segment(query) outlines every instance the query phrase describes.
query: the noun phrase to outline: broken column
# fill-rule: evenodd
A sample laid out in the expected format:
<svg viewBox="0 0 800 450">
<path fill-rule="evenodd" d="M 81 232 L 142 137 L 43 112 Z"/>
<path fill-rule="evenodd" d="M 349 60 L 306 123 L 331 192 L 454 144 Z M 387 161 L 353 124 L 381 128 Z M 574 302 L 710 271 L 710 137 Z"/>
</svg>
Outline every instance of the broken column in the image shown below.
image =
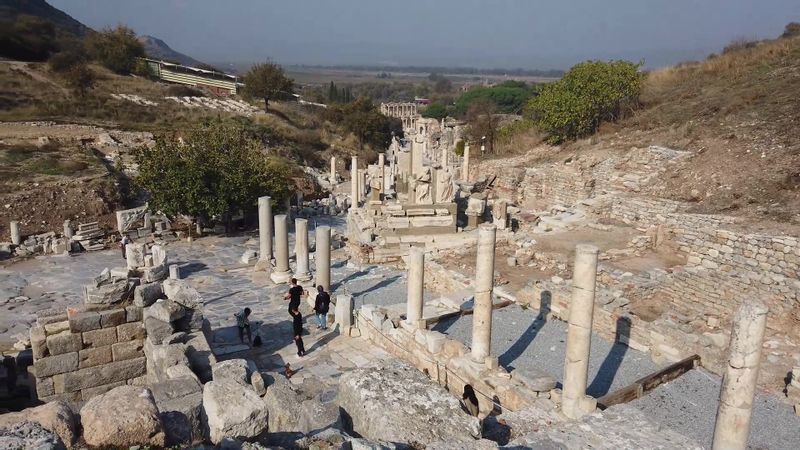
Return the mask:
<svg viewBox="0 0 800 450">
<path fill-rule="evenodd" d="M 330 243 L 331 231 L 329 226 L 318 226 L 316 230 L 315 255 L 316 275 L 316 285 L 324 288 L 326 292 L 330 290 L 330 266 L 331 262 Z"/>
<path fill-rule="evenodd" d="M 351 168 L 350 172 L 351 180 L 351 207 L 358 207 L 360 198 L 358 189 L 359 183 L 358 167 L 357 162 L 357 157 L 353 156 L 351 160 Z"/>
<path fill-rule="evenodd" d="M 180 269 L 178 265 L 176 264 L 172 264 L 170 265 L 169 266 L 169 278 L 175 280 L 181 279 L 180 278 Z"/>
<path fill-rule="evenodd" d="M 266 270 L 269 266 L 272 256 L 273 251 L 272 244 L 272 224 L 273 222 L 271 206 L 271 197 L 267 196 L 263 196 L 258 199 L 259 238 L 260 247 L 259 252 L 259 266 L 264 266 L 259 268 Z"/>
<path fill-rule="evenodd" d="M 471 355 L 474 360 L 482 363 L 486 361 L 491 351 L 492 305 L 492 297 L 494 274 L 496 227 L 492 224 L 481 224 L 478 229 L 477 252 L 475 283 L 474 306 Z"/>
<path fill-rule="evenodd" d="M 413 246 L 410 250 L 407 262 L 408 271 L 407 280 L 407 310 L 406 321 L 411 324 L 416 326 L 422 318 L 423 309 L 424 275 L 424 250 Z"/>
<path fill-rule="evenodd" d="M 368 192 L 367 173 L 367 169 L 357 171 L 359 172 L 359 198 L 365 201 Z"/>
<path fill-rule="evenodd" d="M 331 156 L 330 169 L 330 173 L 329 177 L 330 183 L 335 185 L 337 180 L 336 179 L 336 160 L 335 156 Z"/>
<path fill-rule="evenodd" d="M 379 153 L 378 158 L 379 175 L 380 179 L 379 191 L 380 195 L 385 193 L 385 157 L 384 153 Z"/>
<path fill-rule="evenodd" d="M 20 229 L 18 221 L 10 221 L 10 231 L 11 241 L 13 245 L 20 245 L 21 241 Z"/>
<path fill-rule="evenodd" d="M 301 281 L 307 281 L 311 279 L 311 274 L 309 270 L 309 255 L 308 232 L 308 220 L 299 218 L 295 220 L 295 244 L 296 266 L 294 277 L 295 278 Z"/>
<path fill-rule="evenodd" d="M 74 231 L 71 225 L 71 221 L 69 220 L 65 220 L 63 224 L 63 233 L 65 238 L 67 239 L 71 239 L 74 235 Z"/>
<path fill-rule="evenodd" d="M 338 295 L 334 308 L 335 318 L 335 323 L 339 325 L 339 332 L 343 334 L 347 333 L 353 324 L 353 299 L 352 295 L 345 294 L 343 295 Z"/>
<path fill-rule="evenodd" d="M 464 148 L 462 166 L 462 180 L 466 182 L 470 181 L 469 180 L 469 168 L 470 148 L 469 143 L 466 143 Z"/>
<path fill-rule="evenodd" d="M 275 268 L 270 275 L 271 280 L 276 284 L 288 282 L 291 278 L 291 274 L 289 266 L 288 233 L 287 215 L 283 214 L 274 216 L 275 244 Z"/>
<path fill-rule="evenodd" d="M 586 413 L 594 410 L 597 401 L 586 395 L 594 303 L 598 255 L 599 249 L 592 245 L 581 244 L 576 246 L 576 255 L 574 264 L 573 287 L 572 298 L 569 308 L 568 330 L 562 400 L 562 410 L 567 417 L 574 419 L 578 419 Z"/>
<path fill-rule="evenodd" d="M 722 383 L 712 446 L 712 450 L 734 450 L 747 448 L 747 443 L 750 427 L 753 402 L 756 388 L 768 310 L 766 306 L 757 302 L 744 302 L 736 313 L 731 337 L 729 362 Z"/>
</svg>

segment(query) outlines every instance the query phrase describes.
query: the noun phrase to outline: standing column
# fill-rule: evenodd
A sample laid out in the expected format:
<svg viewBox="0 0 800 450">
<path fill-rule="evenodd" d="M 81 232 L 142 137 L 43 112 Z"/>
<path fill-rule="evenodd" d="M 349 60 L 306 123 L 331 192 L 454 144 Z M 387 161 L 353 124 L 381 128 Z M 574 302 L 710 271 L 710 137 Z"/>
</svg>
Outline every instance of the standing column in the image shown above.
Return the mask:
<svg viewBox="0 0 800 450">
<path fill-rule="evenodd" d="M 331 251 L 330 243 L 331 231 L 329 226 L 318 226 L 316 229 L 315 254 L 315 268 L 316 280 L 315 284 L 323 286 L 324 290 L 329 292 L 330 286 L 330 277 Z"/>
<path fill-rule="evenodd" d="M 359 203 L 359 199 L 358 182 L 359 178 L 358 171 L 358 160 L 356 156 L 353 156 L 351 160 L 351 167 L 350 171 L 351 181 L 351 207 L 358 207 Z"/>
<path fill-rule="evenodd" d="M 69 240 L 73 237 L 74 233 L 74 231 L 71 225 L 71 221 L 69 220 L 65 220 L 63 224 L 63 233 L 65 238 Z"/>
<path fill-rule="evenodd" d="M 266 264 L 268 266 L 272 258 L 273 254 L 272 238 L 273 222 L 271 206 L 271 197 L 267 196 L 263 196 L 258 198 L 259 241 L 260 245 L 259 252 L 259 261 L 265 261 L 262 265 Z"/>
<path fill-rule="evenodd" d="M 385 194 L 385 157 L 384 153 L 379 153 L 378 160 L 379 171 L 379 175 L 381 180 L 380 187 L 380 194 Z"/>
<path fill-rule="evenodd" d="M 407 285 L 407 314 L 406 321 L 413 325 L 417 325 L 422 318 L 423 308 L 424 276 L 424 253 L 423 249 L 416 247 L 411 247 L 407 262 L 408 268 Z"/>
<path fill-rule="evenodd" d="M 574 264 L 573 287 L 572 298 L 569 309 L 568 331 L 562 399 L 562 410 L 567 417 L 576 419 L 595 407 L 586 396 L 591 337 L 598 255 L 599 250 L 596 246 L 581 244 L 576 247 L 576 255 Z"/>
<path fill-rule="evenodd" d="M 309 268 L 309 255 L 308 232 L 308 220 L 299 218 L 295 220 L 295 244 L 296 266 L 294 277 L 301 281 L 307 281 L 312 278 Z"/>
<path fill-rule="evenodd" d="M 11 241 L 13 245 L 20 245 L 21 241 L 20 227 L 18 221 L 10 221 L 10 231 Z"/>
<path fill-rule="evenodd" d="M 331 184 L 335 184 L 336 182 L 336 160 L 335 156 L 331 156 L 330 175 L 330 180 Z"/>
<path fill-rule="evenodd" d="M 469 143 L 465 143 L 462 165 L 462 172 L 461 177 L 463 181 L 468 182 L 469 180 L 469 170 L 470 148 Z"/>
<path fill-rule="evenodd" d="M 291 278 L 291 273 L 289 269 L 288 231 L 287 215 L 282 214 L 274 217 L 275 243 L 275 268 L 270 277 L 274 283 L 287 283 Z"/>
<path fill-rule="evenodd" d="M 442 144 L 441 146 L 440 144 L 441 152 L 441 159 L 440 163 L 443 168 L 447 168 L 449 166 L 448 153 L 448 149 L 446 144 Z"/>
<path fill-rule="evenodd" d="M 474 306 L 471 357 L 475 360 L 482 363 L 486 361 L 491 352 L 491 336 L 493 303 L 492 298 L 494 274 L 496 227 L 492 224 L 481 224 L 478 230 L 477 253 L 475 283 Z"/>
<path fill-rule="evenodd" d="M 359 198 L 366 201 L 367 191 L 368 186 L 367 179 L 367 171 L 367 169 L 359 170 Z"/>
<path fill-rule="evenodd" d="M 750 427 L 752 408 L 757 382 L 768 310 L 763 304 L 752 302 L 742 304 L 735 316 L 731 338 L 729 362 L 723 378 L 712 446 L 712 450 L 735 450 L 747 448 L 747 443 Z"/>
</svg>

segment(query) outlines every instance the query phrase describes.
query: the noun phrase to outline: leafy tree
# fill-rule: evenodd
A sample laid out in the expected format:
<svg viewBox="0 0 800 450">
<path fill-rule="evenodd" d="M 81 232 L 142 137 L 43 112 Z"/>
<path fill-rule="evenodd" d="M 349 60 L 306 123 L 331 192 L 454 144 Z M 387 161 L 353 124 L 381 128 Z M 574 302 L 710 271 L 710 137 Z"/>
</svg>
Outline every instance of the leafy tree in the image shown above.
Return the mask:
<svg viewBox="0 0 800 450">
<path fill-rule="evenodd" d="M 447 107 L 440 103 L 432 103 L 425 108 L 421 113 L 422 117 L 429 118 L 434 118 L 438 120 L 445 118 L 448 114 Z"/>
<path fill-rule="evenodd" d="M 137 66 L 137 58 L 145 56 L 143 44 L 138 40 L 134 31 L 126 26 L 120 25 L 115 28 L 106 29 L 100 32 L 91 34 L 86 41 L 86 46 L 90 56 L 102 65 L 116 73 L 125 74 L 134 72 Z"/>
<path fill-rule="evenodd" d="M 456 100 L 455 109 L 456 113 L 460 116 L 464 116 L 470 108 L 473 103 L 489 101 L 494 104 L 498 112 L 509 114 L 517 114 L 521 113 L 528 100 L 530 99 L 532 94 L 531 90 L 526 87 L 500 85 L 492 87 L 480 87 L 474 88 L 464 93 Z"/>
<path fill-rule="evenodd" d="M 0 56 L 27 61 L 44 61 L 58 48 L 56 40 L 56 29 L 53 23 L 38 17 L 22 14 L 17 16 L 15 20 L 8 21 L 4 20 L 0 21 Z"/>
<path fill-rule="evenodd" d="M 495 104 L 490 99 L 482 99 L 472 103 L 466 117 L 468 128 L 468 133 L 473 142 L 478 142 L 485 143 L 487 153 L 493 153 L 497 130 L 499 123 L 499 119 L 496 114 L 497 112 Z"/>
<path fill-rule="evenodd" d="M 455 153 L 459 156 L 464 156 L 465 142 L 464 140 L 458 140 L 456 143 L 455 149 Z"/>
<path fill-rule="evenodd" d="M 786 26 L 781 38 L 789 38 L 797 36 L 800 36 L 800 22 L 789 22 Z"/>
<path fill-rule="evenodd" d="M 380 113 L 369 98 L 362 96 L 348 104 L 333 106 L 326 109 L 323 113 L 324 119 L 341 126 L 357 138 L 361 146 L 370 145 L 376 148 L 386 148 L 391 142 L 392 133 L 399 137 L 403 135 L 401 119 L 387 117 Z"/>
<path fill-rule="evenodd" d="M 641 64 L 636 64 L 626 61 L 586 61 L 575 66 L 559 81 L 546 85 L 537 97 L 530 100 L 526 110 L 527 117 L 535 122 L 536 126 L 549 134 L 548 142 L 555 143 L 584 136 L 595 132 L 602 121 L 615 121 L 633 109 L 637 104 L 644 76 L 639 70 Z"/>
<path fill-rule="evenodd" d="M 87 90 L 94 86 L 95 79 L 95 75 L 85 62 L 81 62 L 72 66 L 67 70 L 62 75 L 69 86 L 77 96 L 82 97 L 86 94 Z"/>
<path fill-rule="evenodd" d="M 149 193 L 151 205 L 171 215 L 186 214 L 205 222 L 215 217 L 227 218 L 240 209 L 247 211 L 255 210 L 258 196 L 269 195 L 279 204 L 290 192 L 288 179 L 291 169 L 284 160 L 265 156 L 261 151 L 261 146 L 240 123 L 213 121 L 189 132 L 182 145 L 174 136 L 158 136 L 153 148 L 141 147 L 135 152 L 135 159 L 139 166 L 139 174 L 134 181 Z"/>
<path fill-rule="evenodd" d="M 269 100 L 278 97 L 285 96 L 292 93 L 294 81 L 287 76 L 281 66 L 271 61 L 253 65 L 244 77 L 244 95 L 249 98 L 260 98 L 264 100 L 265 108 L 266 112 L 269 108 Z"/>
</svg>

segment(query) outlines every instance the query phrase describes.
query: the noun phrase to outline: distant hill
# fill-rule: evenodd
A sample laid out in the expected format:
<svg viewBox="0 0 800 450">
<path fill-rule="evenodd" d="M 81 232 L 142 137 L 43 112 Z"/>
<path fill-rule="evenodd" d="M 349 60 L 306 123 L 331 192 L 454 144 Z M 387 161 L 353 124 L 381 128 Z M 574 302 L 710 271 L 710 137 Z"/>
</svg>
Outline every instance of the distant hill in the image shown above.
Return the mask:
<svg viewBox="0 0 800 450">
<path fill-rule="evenodd" d="M 161 39 L 147 35 L 138 36 L 139 41 L 144 45 L 146 54 L 153 59 L 159 59 L 167 61 L 174 62 L 190 66 L 205 66 L 205 64 L 189 56 L 176 51 L 170 47 Z"/>
<path fill-rule="evenodd" d="M 62 11 L 50 5 L 44 0 L 0 0 L 0 21 L 9 21 L 13 22 L 19 14 L 39 17 L 48 20 L 54 24 L 58 33 L 82 37 L 93 30 Z"/>
</svg>

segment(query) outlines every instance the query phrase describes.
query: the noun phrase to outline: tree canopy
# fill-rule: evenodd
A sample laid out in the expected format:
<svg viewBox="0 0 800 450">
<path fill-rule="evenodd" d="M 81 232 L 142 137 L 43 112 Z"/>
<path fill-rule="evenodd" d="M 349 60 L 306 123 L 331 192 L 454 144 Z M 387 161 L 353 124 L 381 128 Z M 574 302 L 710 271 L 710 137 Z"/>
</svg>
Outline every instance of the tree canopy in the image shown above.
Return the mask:
<svg viewBox="0 0 800 450">
<path fill-rule="evenodd" d="M 0 56 L 27 61 L 45 61 L 58 47 L 56 40 L 56 29 L 53 23 L 38 17 L 21 14 L 14 20 L 8 21 L 4 20 L 0 21 Z"/>
<path fill-rule="evenodd" d="M 525 105 L 534 92 L 523 83 L 523 86 L 513 84 L 509 85 L 503 84 L 491 87 L 478 87 L 471 89 L 463 94 L 456 100 L 455 107 L 455 112 L 460 116 L 464 116 L 468 111 L 473 103 L 479 102 L 488 101 L 494 104 L 498 113 L 513 114 L 517 114 L 521 113 Z"/>
<path fill-rule="evenodd" d="M 253 65 L 245 75 L 243 80 L 245 84 L 243 93 L 246 97 L 263 99 L 265 104 L 265 110 L 269 109 L 269 101 L 277 97 L 291 95 L 294 83 L 292 79 L 287 76 L 281 66 L 271 61 L 266 62 Z"/>
<path fill-rule="evenodd" d="M 171 215 L 185 214 L 207 221 L 214 217 L 226 217 L 239 210 L 250 211 L 256 207 L 258 196 L 269 195 L 278 203 L 289 195 L 289 176 L 291 169 L 283 159 L 265 156 L 261 151 L 261 144 L 252 138 L 241 124 L 233 122 L 212 121 L 190 131 L 181 144 L 175 136 L 163 135 L 156 138 L 156 144 L 152 148 L 140 147 L 135 156 L 140 172 L 134 181 L 149 193 L 151 205 Z"/>
<path fill-rule="evenodd" d="M 631 110 L 637 104 L 644 76 L 639 70 L 641 65 L 622 60 L 606 62 L 602 61 L 588 61 L 575 65 L 559 81 L 546 85 L 537 97 L 530 100 L 525 114 L 541 129 L 549 134 L 549 142 L 556 143 L 584 136 L 595 132 L 602 121 L 615 121 Z"/>
<path fill-rule="evenodd" d="M 421 116 L 427 118 L 434 118 L 438 120 L 445 118 L 448 114 L 447 107 L 443 104 L 437 102 L 429 105 L 421 112 Z"/>
<path fill-rule="evenodd" d="M 102 65 L 116 73 L 125 74 L 133 72 L 137 69 L 138 63 L 137 58 L 146 56 L 142 43 L 138 40 L 134 31 L 126 26 L 121 25 L 112 29 L 106 29 L 100 32 L 89 35 L 86 41 L 86 47 L 90 56 Z"/>
</svg>

